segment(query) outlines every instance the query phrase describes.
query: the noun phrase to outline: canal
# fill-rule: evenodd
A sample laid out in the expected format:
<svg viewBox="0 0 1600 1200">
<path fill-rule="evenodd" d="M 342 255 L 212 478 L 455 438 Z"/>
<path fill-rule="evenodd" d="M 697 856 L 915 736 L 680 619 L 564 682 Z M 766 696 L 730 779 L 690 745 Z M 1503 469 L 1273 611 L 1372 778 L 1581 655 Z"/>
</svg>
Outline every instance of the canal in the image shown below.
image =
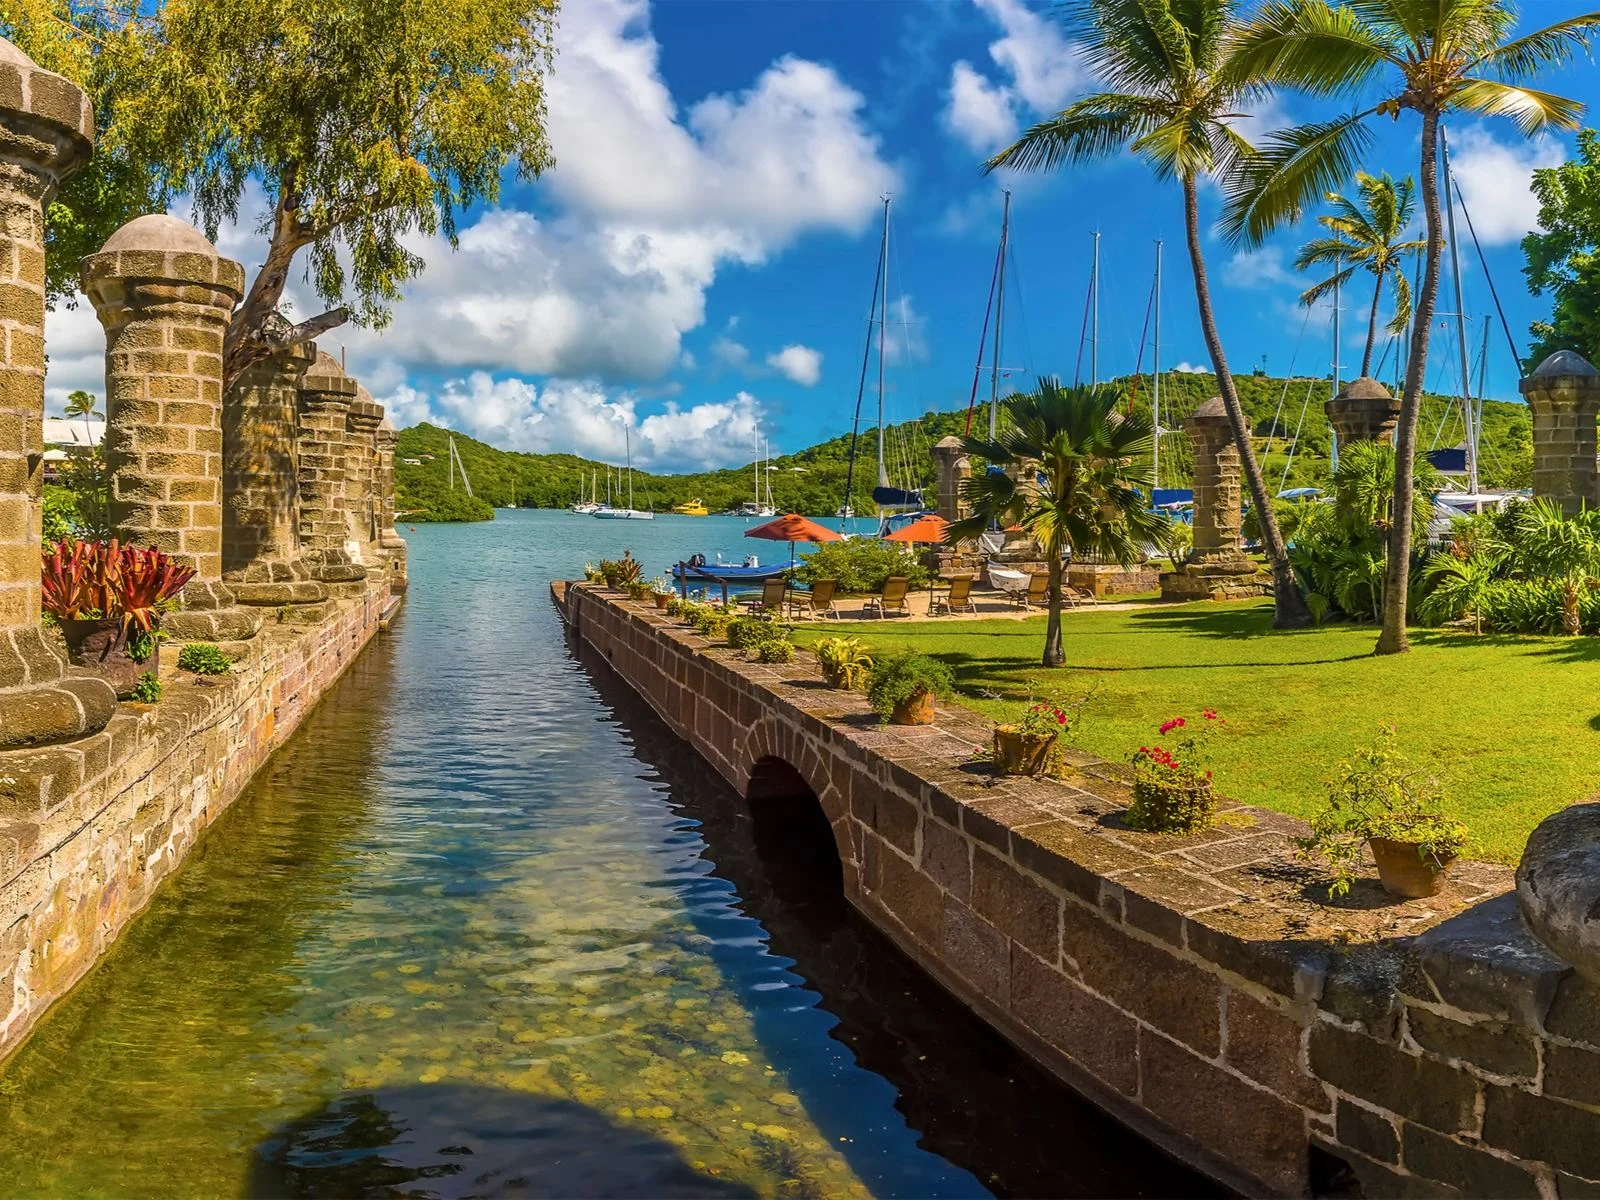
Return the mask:
<svg viewBox="0 0 1600 1200">
<path fill-rule="evenodd" d="M 396 629 L 373 644 L 79 988 L 53 1010 L 0 1073 L 0 1195 L 44 1197 L 397 1196 L 759 1196 L 1199 1195 L 1212 1189 L 1051 1081 L 921 975 L 839 899 L 830 843 L 802 808 L 753 814 L 622 685 L 567 644 L 547 584 L 627 545 L 654 571 L 683 555 L 788 550 L 740 540 L 743 523 L 718 518 L 611 524 L 564 513 L 502 512 L 494 523 L 410 530 L 412 591 Z"/>
</svg>

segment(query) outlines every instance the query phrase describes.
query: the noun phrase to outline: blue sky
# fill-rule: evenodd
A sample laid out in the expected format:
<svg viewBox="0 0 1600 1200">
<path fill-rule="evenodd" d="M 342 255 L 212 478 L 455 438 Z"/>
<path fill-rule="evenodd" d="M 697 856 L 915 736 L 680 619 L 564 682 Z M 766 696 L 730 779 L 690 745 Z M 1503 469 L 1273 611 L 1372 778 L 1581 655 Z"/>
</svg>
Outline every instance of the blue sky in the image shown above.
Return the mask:
<svg viewBox="0 0 1600 1200">
<path fill-rule="evenodd" d="M 1013 260 L 1004 361 L 1020 384 L 1041 371 L 1073 376 L 1094 230 L 1102 233 L 1101 376 L 1133 370 L 1151 282 L 1155 238 L 1165 239 L 1162 367 L 1203 365 L 1177 191 L 1125 158 L 1051 177 L 983 178 L 976 165 L 1023 126 L 1095 87 L 1045 8 L 1017 0 L 664 0 L 567 0 L 549 98 L 557 167 L 538 182 L 509 188 L 499 209 L 471 215 L 459 251 L 418 241 L 428 263 L 384 335 L 350 329 L 327 339 L 402 424 L 429 418 L 509 448 L 573 451 L 620 461 L 626 423 L 638 463 L 669 471 L 748 462 L 757 425 L 779 453 L 849 430 L 877 252 L 882 193 L 892 193 L 890 417 L 966 403 L 998 234 L 1000 187 L 1013 187 Z M 1332 357 L 1328 312 L 1300 309 L 1290 260 L 1308 224 L 1248 254 L 1208 236 L 1207 253 L 1228 354 L 1236 371 L 1327 373 Z M 1464 122 L 1450 129 L 1458 174 L 1516 338 L 1547 306 L 1526 294 L 1517 243 L 1537 217 L 1527 183 L 1532 168 L 1562 161 L 1570 139 L 1525 142 L 1508 122 Z M 52 317 L 51 400 L 94 381 L 100 349 L 97 324 L 82 310 Z M 1414 175 L 1418 124 L 1409 114 L 1381 129 L 1368 168 Z M 1272 99 L 1244 129 L 1251 134 L 1332 111 L 1292 95 Z M 1345 302 L 1344 374 L 1358 361 L 1369 292 L 1364 283 Z M 1516 374 L 1498 326 L 1490 340 L 1489 395 L 1514 399 Z M 1543 85 L 1600 105 L 1600 75 L 1585 61 Z M 1480 266 L 1469 257 L 1464 278 L 1475 349 L 1490 302 Z M 1436 340 L 1430 386 L 1456 387 L 1454 334 Z M 220 238 L 223 251 L 248 263 L 261 261 L 247 225 Z M 1540 24 L 1583 9 L 1563 0 L 1527 6 Z M 1217 192 L 1206 189 L 1207 218 L 1216 214 Z M 1440 307 L 1454 310 L 1448 278 Z"/>
</svg>

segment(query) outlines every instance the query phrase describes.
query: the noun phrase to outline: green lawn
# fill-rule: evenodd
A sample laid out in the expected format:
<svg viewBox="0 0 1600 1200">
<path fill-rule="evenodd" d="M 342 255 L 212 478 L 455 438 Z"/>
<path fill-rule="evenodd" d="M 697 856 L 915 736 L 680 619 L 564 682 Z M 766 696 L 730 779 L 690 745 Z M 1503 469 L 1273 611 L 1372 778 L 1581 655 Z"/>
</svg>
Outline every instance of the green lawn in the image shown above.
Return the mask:
<svg viewBox="0 0 1600 1200">
<path fill-rule="evenodd" d="M 1080 693 L 1098 680 L 1098 698 L 1084 713 L 1075 744 L 1108 758 L 1123 760 L 1172 715 L 1197 717 L 1202 707 L 1215 707 L 1227 721 L 1213 763 L 1220 789 L 1238 799 L 1307 818 L 1321 807 L 1327 777 L 1354 746 L 1369 740 L 1380 723 L 1394 722 L 1404 748 L 1445 783 L 1453 812 L 1473 829 L 1472 856 L 1515 864 L 1531 829 L 1547 814 L 1600 791 L 1600 638 L 1562 639 L 1415 631 L 1408 656 L 1374 658 L 1375 629 L 1341 624 L 1288 633 L 1271 630 L 1269 602 L 1206 603 L 1117 612 L 1074 611 L 1063 619 L 1068 666 L 1053 672 L 1039 666 L 1045 621 L 872 622 L 802 627 L 796 638 L 803 645 L 828 631 L 858 634 L 875 647 L 910 647 L 942 659 L 953 667 L 964 704 L 996 718 L 1017 711 L 1032 694 L 1058 688 Z"/>
</svg>

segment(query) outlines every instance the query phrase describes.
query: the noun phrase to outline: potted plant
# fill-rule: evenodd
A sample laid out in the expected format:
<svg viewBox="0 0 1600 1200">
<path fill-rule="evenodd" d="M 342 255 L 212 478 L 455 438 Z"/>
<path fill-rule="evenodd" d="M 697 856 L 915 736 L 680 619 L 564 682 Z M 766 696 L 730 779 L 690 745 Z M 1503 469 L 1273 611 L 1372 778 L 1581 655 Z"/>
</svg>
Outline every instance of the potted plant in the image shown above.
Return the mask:
<svg viewBox="0 0 1600 1200">
<path fill-rule="evenodd" d="M 909 651 L 902 651 L 877 661 L 870 671 L 867 689 L 868 702 L 884 723 L 903 725 L 930 725 L 935 717 L 935 698 L 947 698 L 953 694 L 953 676 L 948 666 L 925 655 Z"/>
<path fill-rule="evenodd" d="M 666 576 L 658 576 L 647 585 L 657 611 L 667 611 L 670 602 L 674 595 L 674 588 L 672 583 Z"/>
<path fill-rule="evenodd" d="M 120 698 L 131 698 L 142 674 L 159 671 L 158 607 L 174 599 L 194 575 L 193 569 L 178 564 L 160 550 L 122 547 L 115 538 L 108 542 L 84 542 L 62 539 L 42 558 L 41 606 L 59 622 L 71 662 L 96 669 L 111 683 Z"/>
<path fill-rule="evenodd" d="M 1133 800 L 1126 815 L 1129 826 L 1148 832 L 1187 832 L 1209 825 L 1215 804 L 1209 760 L 1208 737 L 1219 717 L 1214 709 L 1204 709 L 1200 723 L 1192 724 L 1182 715 L 1162 723 L 1158 735 L 1165 740 L 1170 734 L 1181 733 L 1169 741 L 1139 748 L 1131 759 L 1134 769 Z"/>
<path fill-rule="evenodd" d="M 1370 746 L 1359 748 L 1330 784 L 1327 808 L 1312 821 L 1311 834 L 1298 842 L 1302 856 L 1323 858 L 1333 869 L 1330 898 L 1347 893 L 1364 848 L 1370 848 L 1383 888 L 1394 896 L 1418 899 L 1436 894 L 1449 869 L 1467 843 L 1468 828 L 1445 817 L 1443 791 L 1436 778 L 1414 769 L 1396 746 L 1396 731 L 1393 725 L 1381 727 L 1377 740 Z"/>
<path fill-rule="evenodd" d="M 1069 733 L 1073 714 L 1092 697 L 1092 691 L 1076 702 L 1067 701 L 1059 697 L 1049 697 L 1031 702 L 1018 720 L 997 725 L 994 731 L 992 759 L 998 774 L 1036 776 L 1046 770 L 1062 735 Z"/>
<path fill-rule="evenodd" d="M 859 639 L 854 637 L 829 636 L 818 639 L 814 648 L 825 680 L 830 687 L 838 689 L 855 690 L 861 687 L 874 664 Z"/>
</svg>

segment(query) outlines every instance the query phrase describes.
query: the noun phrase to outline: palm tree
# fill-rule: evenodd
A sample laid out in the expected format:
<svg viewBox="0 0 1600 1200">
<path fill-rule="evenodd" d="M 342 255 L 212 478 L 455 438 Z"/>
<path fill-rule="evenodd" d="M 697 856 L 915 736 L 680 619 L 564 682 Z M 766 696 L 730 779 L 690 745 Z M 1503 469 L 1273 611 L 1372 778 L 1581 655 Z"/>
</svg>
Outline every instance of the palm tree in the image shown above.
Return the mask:
<svg viewBox="0 0 1600 1200">
<path fill-rule="evenodd" d="M 1392 333 L 1402 333 L 1411 317 L 1411 289 L 1402 267 L 1403 256 L 1424 248 L 1422 240 L 1401 240 L 1415 213 L 1415 187 L 1409 176 L 1397 184 L 1387 172 L 1376 177 L 1357 171 L 1356 176 L 1359 203 L 1332 191 L 1325 197 L 1336 211 L 1317 219 L 1330 233 L 1303 245 L 1295 264 L 1297 271 L 1332 264 L 1335 273 L 1302 294 L 1301 302 L 1309 306 L 1345 283 L 1359 266 L 1375 275 L 1367 338 L 1360 373 L 1363 378 L 1369 375 L 1376 338 L 1380 301 L 1387 278 L 1392 275 L 1395 311 L 1387 329 Z"/>
<path fill-rule="evenodd" d="M 1255 151 L 1231 124 L 1261 91 L 1228 69 L 1228 40 L 1234 27 L 1235 0 L 1072 0 L 1066 10 L 1070 36 L 1081 48 L 1086 61 L 1111 90 L 1090 95 L 1030 129 L 985 164 L 985 171 L 1008 167 L 1022 171 L 1043 170 L 1110 157 L 1126 148 L 1145 161 L 1161 180 L 1178 178 L 1184 201 L 1187 240 L 1202 329 L 1255 510 L 1261 514 L 1262 540 L 1274 577 L 1275 625 L 1295 628 L 1311 621 L 1295 579 L 1216 326 L 1201 244 L 1198 189 L 1202 176 L 1228 171 Z"/>
<path fill-rule="evenodd" d="M 1441 550 L 1430 558 L 1423 574 L 1426 596 L 1417 608 L 1424 620 L 1441 623 L 1468 615 L 1473 616 L 1475 633 L 1482 634 L 1482 610 L 1493 587 L 1500 577 L 1498 568 L 1504 556 L 1484 551 L 1463 557 Z"/>
<path fill-rule="evenodd" d="M 69 394 L 64 405 L 64 416 L 68 419 L 79 417 L 84 420 L 86 436 L 91 445 L 93 441 L 90 421 L 101 417 L 100 413 L 96 411 L 97 397 L 83 390 L 75 390 Z"/>
<path fill-rule="evenodd" d="M 1148 480 L 1139 463 L 1153 448 L 1154 428 L 1147 412 L 1126 412 L 1117 391 L 1109 386 L 1063 388 L 1055 378 L 1045 377 L 1032 392 L 1015 394 L 1005 401 L 1007 423 L 996 439 L 964 438 L 964 452 L 993 466 L 1012 470 L 979 472 L 962 484 L 962 497 L 971 505 L 972 516 L 951 526 L 949 539 L 975 538 L 995 524 L 1018 525 L 1042 546 L 1049 567 L 1048 620 L 1043 666 L 1064 665 L 1061 626 L 1063 556 L 1068 549 L 1129 565 L 1141 558 L 1146 546 L 1164 544 L 1166 518 L 1147 510 L 1142 487 Z"/>
<path fill-rule="evenodd" d="M 1529 573 L 1555 582 L 1561 588 L 1563 625 L 1567 635 L 1577 635 L 1581 630 L 1579 592 L 1600 576 L 1600 510 L 1584 508 L 1571 517 L 1566 516 L 1559 503 L 1541 497 L 1518 511 L 1514 557 L 1517 565 Z"/>
<path fill-rule="evenodd" d="M 1511 38 L 1517 16 L 1506 0 L 1273 0 L 1240 32 L 1228 62 L 1235 80 L 1297 88 L 1317 95 L 1365 95 L 1382 80 L 1386 97 L 1373 107 L 1272 135 L 1262 155 L 1239 163 L 1224 224 L 1237 241 L 1256 243 L 1285 221 L 1297 219 L 1307 201 L 1348 177 L 1371 141 L 1368 118 L 1415 111 L 1421 119 L 1420 179 L 1426 223 L 1425 267 L 1417 305 L 1397 433 L 1400 473 L 1396 504 L 1407 510 L 1393 521 L 1383 622 L 1375 653 L 1401 653 L 1409 649 L 1405 625 L 1411 541 L 1412 471 L 1429 341 L 1438 288 L 1442 241 L 1437 166 L 1440 119 L 1450 112 L 1509 117 L 1529 137 L 1549 128 L 1576 129 L 1584 109 L 1581 103 L 1519 84 L 1545 68 L 1566 63 L 1600 24 L 1600 12 L 1577 16 L 1524 36 Z"/>
</svg>

